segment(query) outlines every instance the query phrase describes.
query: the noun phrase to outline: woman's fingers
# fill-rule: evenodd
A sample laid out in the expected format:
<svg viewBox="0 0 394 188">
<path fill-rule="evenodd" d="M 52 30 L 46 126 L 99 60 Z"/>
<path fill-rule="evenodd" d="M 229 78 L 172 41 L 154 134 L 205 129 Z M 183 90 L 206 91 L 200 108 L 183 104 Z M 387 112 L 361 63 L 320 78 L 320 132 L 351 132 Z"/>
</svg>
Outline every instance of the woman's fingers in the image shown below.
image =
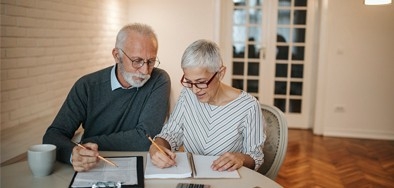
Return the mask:
<svg viewBox="0 0 394 188">
<path fill-rule="evenodd" d="M 232 153 L 228 152 L 216 159 L 211 166 L 212 169 L 218 171 L 231 171 L 236 170 L 241 167 L 242 167 L 243 163 L 242 156 L 237 155 L 236 153 Z"/>
</svg>

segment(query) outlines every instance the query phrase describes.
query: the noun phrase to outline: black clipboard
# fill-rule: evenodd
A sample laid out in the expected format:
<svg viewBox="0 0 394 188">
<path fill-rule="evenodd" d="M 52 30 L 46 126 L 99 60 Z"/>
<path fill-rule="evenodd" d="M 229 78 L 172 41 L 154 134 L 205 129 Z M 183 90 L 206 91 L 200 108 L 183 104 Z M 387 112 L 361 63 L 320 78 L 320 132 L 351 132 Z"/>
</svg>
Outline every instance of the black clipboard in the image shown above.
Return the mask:
<svg viewBox="0 0 394 188">
<path fill-rule="evenodd" d="M 136 158 L 137 168 L 137 178 L 138 184 L 134 185 L 123 185 L 120 187 L 131 188 L 144 188 L 144 173 L 143 168 L 144 170 L 143 163 L 143 156 L 117 156 L 115 157 L 105 157 L 108 158 L 130 158 L 134 157 Z M 72 188 L 72 186 L 74 182 L 76 175 L 77 177 L 78 172 L 75 172 L 71 181 L 69 185 L 69 188 Z M 88 188 L 92 188 L 90 187 L 85 187 Z"/>
</svg>

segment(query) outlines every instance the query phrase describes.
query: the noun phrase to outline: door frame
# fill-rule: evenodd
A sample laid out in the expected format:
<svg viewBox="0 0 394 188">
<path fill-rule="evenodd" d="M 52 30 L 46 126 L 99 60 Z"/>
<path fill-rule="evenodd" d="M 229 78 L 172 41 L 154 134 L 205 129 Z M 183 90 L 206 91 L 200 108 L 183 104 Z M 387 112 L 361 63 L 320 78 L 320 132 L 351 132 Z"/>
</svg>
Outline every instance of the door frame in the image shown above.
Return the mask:
<svg viewBox="0 0 394 188">
<path fill-rule="evenodd" d="M 289 113 L 285 113 L 289 123 L 288 124 L 290 128 L 295 128 L 308 129 L 314 127 L 316 94 L 317 75 L 316 71 L 318 67 L 317 63 L 318 57 L 318 47 L 316 34 L 319 28 L 318 21 L 316 18 L 319 6 L 319 1 L 313 1 L 309 0 L 307 7 L 306 39 L 305 43 L 304 66 L 304 70 L 302 103 L 302 114 L 305 116 L 303 120 L 299 120 L 299 114 L 297 115 Z M 262 45 L 265 49 L 265 59 L 260 61 L 263 66 L 260 67 L 260 80 L 265 87 L 259 87 L 259 96 L 265 95 L 261 102 L 266 104 L 273 105 L 273 94 L 274 83 L 276 46 L 277 10 L 278 5 L 276 1 L 268 1 L 271 2 L 263 6 L 263 10 L 267 19 L 264 19 L 262 25 L 272 29 L 264 31 L 263 36 L 263 41 Z M 220 12 L 218 21 L 220 26 L 219 30 L 218 39 L 220 47 L 221 47 L 224 64 L 227 68 L 223 81 L 231 85 L 232 75 L 232 25 L 233 3 L 232 1 L 224 0 L 217 0 L 217 5 Z M 265 88 L 271 88 L 266 93 Z M 303 122 L 301 123 L 293 123 L 295 122 Z M 265 70 L 262 70 L 264 65 Z"/>
</svg>

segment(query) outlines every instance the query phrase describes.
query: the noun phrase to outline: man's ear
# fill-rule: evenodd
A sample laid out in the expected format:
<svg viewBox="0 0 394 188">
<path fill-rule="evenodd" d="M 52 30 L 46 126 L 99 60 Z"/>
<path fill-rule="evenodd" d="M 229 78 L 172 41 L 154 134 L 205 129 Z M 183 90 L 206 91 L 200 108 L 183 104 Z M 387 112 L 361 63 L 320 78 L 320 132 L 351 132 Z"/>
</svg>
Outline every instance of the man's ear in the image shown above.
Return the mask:
<svg viewBox="0 0 394 188">
<path fill-rule="evenodd" d="M 119 59 L 120 59 L 119 55 L 119 51 L 115 48 L 113 48 L 112 53 L 114 59 L 116 63 L 119 63 Z"/>
</svg>

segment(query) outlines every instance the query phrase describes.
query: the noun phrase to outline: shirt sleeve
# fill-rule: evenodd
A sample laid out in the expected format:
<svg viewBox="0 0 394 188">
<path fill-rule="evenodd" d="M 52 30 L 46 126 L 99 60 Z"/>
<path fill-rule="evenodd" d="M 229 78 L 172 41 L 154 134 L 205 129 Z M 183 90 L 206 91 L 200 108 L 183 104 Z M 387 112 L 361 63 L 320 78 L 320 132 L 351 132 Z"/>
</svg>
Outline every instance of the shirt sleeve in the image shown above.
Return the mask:
<svg viewBox="0 0 394 188">
<path fill-rule="evenodd" d="M 255 167 L 254 169 L 256 170 L 262 165 L 264 157 L 263 151 L 263 147 L 265 140 L 266 137 L 265 132 L 265 120 L 262 114 L 260 106 L 258 102 L 256 102 L 256 104 L 251 108 L 249 117 L 246 124 L 245 134 L 244 139 L 243 146 L 246 150 L 246 154 L 250 155 L 254 160 L 255 162 Z"/>
</svg>

